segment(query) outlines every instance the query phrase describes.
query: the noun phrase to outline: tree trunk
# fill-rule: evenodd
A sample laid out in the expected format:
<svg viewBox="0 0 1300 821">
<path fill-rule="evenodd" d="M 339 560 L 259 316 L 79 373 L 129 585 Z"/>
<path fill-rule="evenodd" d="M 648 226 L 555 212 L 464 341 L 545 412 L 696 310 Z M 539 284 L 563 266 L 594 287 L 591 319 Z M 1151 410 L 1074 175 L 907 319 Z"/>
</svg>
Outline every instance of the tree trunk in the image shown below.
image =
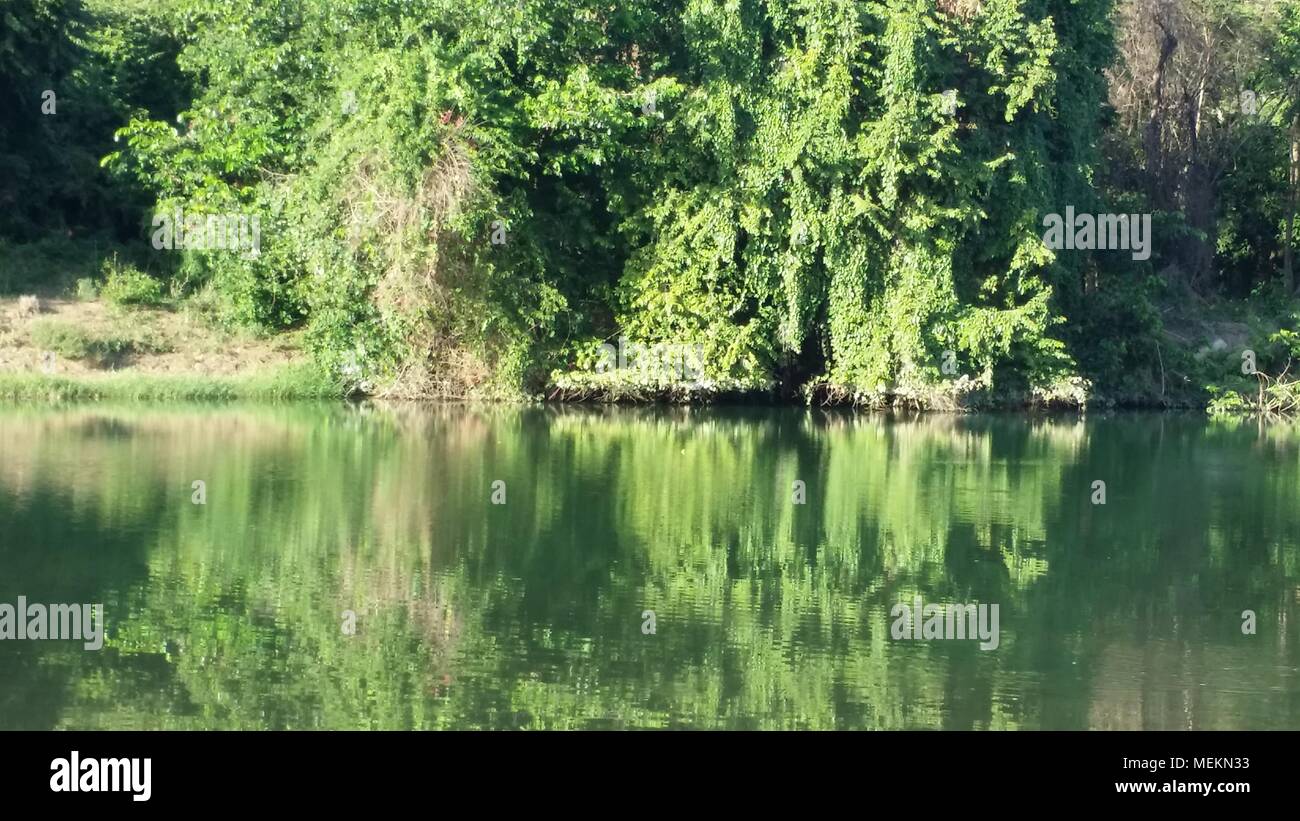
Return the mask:
<svg viewBox="0 0 1300 821">
<path fill-rule="evenodd" d="M 1153 103 L 1144 136 L 1144 147 L 1147 171 L 1148 195 L 1152 203 L 1162 210 L 1168 208 L 1171 200 L 1166 182 L 1166 172 L 1163 148 L 1163 138 L 1164 94 L 1167 65 L 1177 48 L 1178 40 L 1159 17 L 1154 20 L 1161 32 L 1160 54 L 1155 72 L 1153 87 Z"/>
<path fill-rule="evenodd" d="M 1296 288 L 1294 264 L 1295 221 L 1300 194 L 1300 112 L 1296 112 L 1292 119 L 1290 131 L 1289 196 L 1284 232 L 1284 243 L 1283 272 L 1284 284 L 1287 294 L 1295 294 Z"/>
</svg>

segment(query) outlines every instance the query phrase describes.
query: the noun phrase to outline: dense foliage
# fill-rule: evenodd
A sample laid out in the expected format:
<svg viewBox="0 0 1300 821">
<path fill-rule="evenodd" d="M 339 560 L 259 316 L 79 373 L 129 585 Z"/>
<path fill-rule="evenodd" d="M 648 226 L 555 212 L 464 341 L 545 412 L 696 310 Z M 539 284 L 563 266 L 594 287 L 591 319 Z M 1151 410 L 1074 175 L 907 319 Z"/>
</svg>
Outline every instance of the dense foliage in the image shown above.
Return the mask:
<svg viewBox="0 0 1300 821">
<path fill-rule="evenodd" d="M 1143 84 L 1150 49 L 1148 0 L 813 0 L 565 0 L 169 0 L 146 11 L 86 11 L 74 0 L 6 0 L 0 71 L 14 80 L 26 125 L 53 128 L 35 105 L 32 49 L 56 86 L 66 70 L 112 92 L 99 105 L 131 114 L 103 163 L 117 185 L 150 193 L 121 239 L 146 247 L 153 213 L 257 215 L 262 231 L 257 255 L 183 250 L 164 271 L 177 295 L 201 291 L 220 302 L 227 320 L 273 330 L 303 325 L 323 367 L 354 385 L 412 395 L 516 394 L 556 382 L 599 389 L 612 375 L 593 373 L 600 343 L 625 339 L 703 347 L 706 387 L 783 388 L 816 398 L 933 403 L 967 395 L 1079 400 L 1091 394 L 1156 398 L 1205 381 L 1174 351 L 1165 362 L 1159 304 L 1187 286 L 1204 295 L 1290 294 L 1295 194 L 1298 4 L 1197 0 L 1156 28 L 1222 32 L 1161 59 L 1158 88 Z M 1051 251 L 1042 241 L 1044 215 L 1153 211 L 1158 235 L 1150 261 L 1124 253 Z M 1206 54 L 1234 68 L 1201 76 L 1196 129 L 1170 100 L 1190 98 Z M 1243 84 L 1258 91 L 1262 111 L 1254 118 L 1222 115 Z M 94 151 L 100 137 L 41 139 Z M 56 122 L 92 129 L 71 109 Z M 59 27 L 27 25 L 37 14 L 59 20 Z"/>
<path fill-rule="evenodd" d="M 140 211 L 152 204 L 153 193 L 108 178 L 99 168 L 99 159 L 113 147 L 114 132 L 135 110 L 164 115 L 186 99 L 190 89 L 173 63 L 181 44 L 167 32 L 161 15 L 145 3 L 112 3 L 87 9 L 80 0 L 3 0 L 0 4 L 0 238 L 28 242 L 56 236 L 65 238 L 119 231 L 135 235 Z"/>
</svg>

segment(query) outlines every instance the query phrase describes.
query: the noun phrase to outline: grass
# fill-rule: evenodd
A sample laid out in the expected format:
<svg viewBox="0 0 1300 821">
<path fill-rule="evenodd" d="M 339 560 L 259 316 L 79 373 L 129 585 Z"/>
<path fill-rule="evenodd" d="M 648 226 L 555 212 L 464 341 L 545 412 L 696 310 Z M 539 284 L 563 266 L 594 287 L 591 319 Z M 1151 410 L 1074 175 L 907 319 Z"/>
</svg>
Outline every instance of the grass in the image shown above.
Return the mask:
<svg viewBox="0 0 1300 821">
<path fill-rule="evenodd" d="M 105 362 L 133 352 L 136 348 L 135 340 L 119 336 L 94 336 L 83 329 L 67 323 L 50 320 L 42 320 L 32 325 L 31 340 L 43 349 L 53 352 L 66 359 Z"/>
<path fill-rule="evenodd" d="M 44 319 L 33 323 L 31 330 L 32 342 L 45 350 L 52 351 L 64 359 L 84 360 L 101 365 L 112 363 L 132 354 L 166 353 L 172 348 L 166 341 L 157 338 L 140 327 L 95 333 L 71 323 L 50 319 Z"/>
<path fill-rule="evenodd" d="M 196 401 L 341 399 L 343 389 L 326 378 L 313 365 L 294 365 L 243 376 L 230 376 L 115 373 L 71 377 L 26 373 L 0 373 L 0 401 L 52 403 L 115 400 L 142 401 Z"/>
</svg>

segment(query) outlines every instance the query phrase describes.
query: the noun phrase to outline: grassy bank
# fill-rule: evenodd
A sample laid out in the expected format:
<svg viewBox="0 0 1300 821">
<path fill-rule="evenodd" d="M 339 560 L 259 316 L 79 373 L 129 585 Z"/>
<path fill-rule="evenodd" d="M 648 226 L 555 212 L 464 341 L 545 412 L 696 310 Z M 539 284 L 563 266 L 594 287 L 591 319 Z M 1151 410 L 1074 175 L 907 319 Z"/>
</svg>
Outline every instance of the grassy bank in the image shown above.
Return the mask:
<svg viewBox="0 0 1300 821">
<path fill-rule="evenodd" d="M 146 305 L 125 302 L 83 287 L 81 296 L 68 292 L 16 297 L 0 297 L 0 401 L 34 403 L 101 400 L 158 401 L 298 400 L 339 399 L 345 394 L 341 383 L 328 378 L 316 363 L 303 353 L 296 333 L 256 334 L 218 322 L 197 300 L 177 301 L 157 299 Z"/>
<path fill-rule="evenodd" d="M 64 376 L 27 373 L 0 373 L 0 401 L 25 402 L 53 402 L 119 400 L 134 401 L 214 401 L 247 400 L 275 401 L 343 398 L 340 387 L 323 378 L 313 366 L 301 364 L 246 375 L 220 376 L 193 374 L 149 374 L 122 372 L 90 375 Z"/>
</svg>

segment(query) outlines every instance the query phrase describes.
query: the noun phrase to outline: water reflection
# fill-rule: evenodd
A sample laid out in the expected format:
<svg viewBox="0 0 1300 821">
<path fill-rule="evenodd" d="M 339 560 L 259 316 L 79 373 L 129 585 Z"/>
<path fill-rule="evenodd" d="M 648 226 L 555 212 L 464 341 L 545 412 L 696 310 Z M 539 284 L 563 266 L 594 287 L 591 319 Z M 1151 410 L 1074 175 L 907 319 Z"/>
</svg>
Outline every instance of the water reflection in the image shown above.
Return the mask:
<svg viewBox="0 0 1300 821">
<path fill-rule="evenodd" d="M 137 407 L 0 408 L 0 601 L 104 602 L 109 627 L 104 651 L 89 653 L 73 642 L 0 641 L 0 727 L 143 728 L 723 727 L 728 728 L 1300 728 L 1300 679 L 1290 622 L 1300 601 L 1300 430 L 1211 424 L 1196 416 L 1118 416 L 1110 418 L 936 417 L 908 420 L 803 410 L 425 406 Z M 964 641 L 894 641 L 889 608 L 916 595 L 928 602 L 998 602 L 1001 638 L 995 652 Z M 206 505 L 191 505 L 192 481 L 207 482 Z M 1256 611 L 1257 635 L 1243 635 L 1241 612 Z M 495 480 L 506 482 L 507 504 L 490 503 Z M 1106 505 L 1090 502 L 1096 480 L 1107 482 Z M 807 504 L 792 503 L 795 479 L 807 485 Z M 642 633 L 644 610 L 656 612 L 656 633 Z M 357 613 L 355 636 L 343 630 L 347 610 Z"/>
</svg>

